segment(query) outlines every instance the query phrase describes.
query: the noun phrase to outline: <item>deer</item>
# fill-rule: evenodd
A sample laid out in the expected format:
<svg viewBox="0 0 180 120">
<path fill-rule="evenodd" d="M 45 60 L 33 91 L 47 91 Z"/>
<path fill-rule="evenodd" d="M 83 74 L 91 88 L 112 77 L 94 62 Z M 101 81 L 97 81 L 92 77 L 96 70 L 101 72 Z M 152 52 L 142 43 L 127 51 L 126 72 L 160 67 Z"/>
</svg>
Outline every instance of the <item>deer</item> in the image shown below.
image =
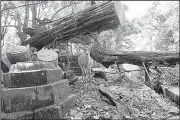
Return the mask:
<svg viewBox="0 0 180 120">
<path fill-rule="evenodd" d="M 82 80 L 84 81 L 83 77 L 84 78 L 85 76 L 85 79 L 86 83 L 90 81 L 91 73 L 91 68 L 93 64 L 93 60 L 90 55 L 90 51 L 92 47 L 92 44 L 88 45 L 84 45 L 84 47 L 81 43 L 79 47 L 83 50 L 82 54 L 81 52 L 78 58 L 78 63 L 82 71 Z M 86 80 L 86 76 L 88 76 L 88 81 Z"/>
</svg>

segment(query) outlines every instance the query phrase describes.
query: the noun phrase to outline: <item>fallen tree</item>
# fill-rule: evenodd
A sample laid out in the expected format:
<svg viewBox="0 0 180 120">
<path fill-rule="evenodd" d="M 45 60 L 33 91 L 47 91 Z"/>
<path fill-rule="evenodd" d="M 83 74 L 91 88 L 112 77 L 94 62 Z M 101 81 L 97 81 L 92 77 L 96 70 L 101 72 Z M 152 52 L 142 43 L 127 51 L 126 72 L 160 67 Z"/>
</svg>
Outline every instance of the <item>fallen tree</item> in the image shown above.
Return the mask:
<svg viewBox="0 0 180 120">
<path fill-rule="evenodd" d="M 63 43 L 63 42 L 68 43 L 66 42 L 78 43 L 82 42 L 90 44 L 92 42 L 92 38 L 94 38 L 94 45 L 91 50 L 91 57 L 96 61 L 108 68 L 110 65 L 115 64 L 115 63 L 119 65 L 120 64 L 127 63 L 137 65 L 143 67 L 144 67 L 147 72 L 149 71 L 148 67 L 150 66 L 161 67 L 174 67 L 178 62 L 179 64 L 179 53 L 161 52 L 138 51 L 124 51 L 118 52 L 110 51 L 102 47 L 98 41 L 98 34 L 93 34 L 93 35 L 90 33 L 97 33 L 98 31 L 102 31 L 107 29 L 111 29 L 115 28 L 121 24 L 119 23 L 123 23 L 124 17 L 123 8 L 121 2 L 117 1 L 118 4 L 116 4 L 113 2 L 105 2 L 101 4 L 97 4 L 80 12 L 79 12 L 68 17 L 66 22 L 58 21 L 57 22 L 51 24 L 55 25 L 52 29 L 46 30 L 42 32 L 41 33 L 42 29 L 38 32 L 37 28 L 33 35 L 32 33 L 32 37 L 24 42 L 24 44 L 29 44 L 33 47 L 40 49 L 51 42 L 55 40 Z M 80 35 L 87 35 L 91 37 L 91 39 L 73 39 Z M 34 30 L 29 30 L 30 33 Z M 28 30 L 26 32 L 28 35 Z M 119 5 L 119 9 L 118 6 L 116 5 Z"/>
<path fill-rule="evenodd" d="M 177 64 L 175 63 L 179 63 L 179 53 L 169 52 L 159 52 L 141 51 L 123 51 L 117 52 L 108 50 L 102 47 L 98 41 L 95 41 L 95 43 L 91 50 L 91 57 L 96 61 L 100 63 L 107 68 L 111 65 L 117 63 L 115 64 L 120 64 L 127 63 L 136 65 L 144 67 L 143 66 L 143 62 L 146 66 L 150 66 L 167 67 L 173 67 Z"/>
<path fill-rule="evenodd" d="M 117 1 L 118 2 L 105 2 L 100 4 L 96 4 L 82 11 L 75 14 L 73 14 L 67 17 L 65 23 L 61 18 L 60 20 L 50 24 L 46 24 L 52 26 L 52 28 L 47 30 L 40 28 L 35 29 L 29 28 L 23 28 L 23 31 L 27 34 L 31 35 L 31 38 L 23 42 L 22 44 L 30 44 L 30 46 L 35 47 L 38 49 L 44 48 L 43 47 L 54 40 L 59 41 L 62 43 L 65 42 L 71 42 L 78 43 L 77 39 L 73 39 L 80 35 L 84 35 L 84 34 L 93 32 L 106 30 L 109 29 L 113 29 L 120 25 L 120 23 L 122 24 L 124 20 L 124 10 L 121 2 Z"/>
</svg>

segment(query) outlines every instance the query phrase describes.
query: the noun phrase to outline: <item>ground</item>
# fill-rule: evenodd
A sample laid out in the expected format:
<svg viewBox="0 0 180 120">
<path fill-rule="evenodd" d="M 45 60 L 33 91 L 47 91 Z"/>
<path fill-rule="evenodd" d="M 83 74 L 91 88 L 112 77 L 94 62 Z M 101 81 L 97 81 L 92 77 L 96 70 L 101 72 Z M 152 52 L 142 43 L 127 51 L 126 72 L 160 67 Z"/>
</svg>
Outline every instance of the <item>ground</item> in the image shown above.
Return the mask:
<svg viewBox="0 0 180 120">
<path fill-rule="evenodd" d="M 154 119 L 167 118 L 178 119 L 179 110 L 177 105 L 166 98 L 164 98 L 151 89 L 145 85 L 144 84 L 142 80 L 140 80 L 137 82 L 129 80 L 126 76 L 122 75 L 121 76 L 117 74 L 107 74 L 108 78 L 108 81 L 103 80 L 105 79 L 99 78 L 91 78 L 91 82 L 90 83 L 85 85 L 82 81 L 82 79 L 80 75 L 78 81 L 73 84 L 75 85 L 71 85 L 71 93 L 79 93 L 78 96 L 77 102 L 74 108 L 68 113 L 66 115 L 67 118 L 76 119 L 116 119 L 118 118 L 118 114 L 116 108 L 116 106 L 112 106 L 108 101 L 106 97 L 102 96 L 99 91 L 99 85 L 101 84 L 105 84 L 113 94 L 117 96 L 121 96 L 123 101 L 126 101 L 123 103 L 130 107 L 134 109 L 130 117 L 138 119 Z"/>
</svg>

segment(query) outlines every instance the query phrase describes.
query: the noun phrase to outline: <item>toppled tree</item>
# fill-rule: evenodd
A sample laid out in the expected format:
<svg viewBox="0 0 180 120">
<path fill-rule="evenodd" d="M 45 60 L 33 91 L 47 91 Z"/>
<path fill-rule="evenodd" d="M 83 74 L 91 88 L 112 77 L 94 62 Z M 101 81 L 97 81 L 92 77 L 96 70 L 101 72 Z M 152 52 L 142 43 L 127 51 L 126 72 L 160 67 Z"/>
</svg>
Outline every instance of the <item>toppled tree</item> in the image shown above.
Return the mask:
<svg viewBox="0 0 180 120">
<path fill-rule="evenodd" d="M 62 20 L 51 23 L 53 28 L 43 31 L 39 28 L 40 29 L 33 29 L 27 28 L 25 32 L 28 34 L 33 33 L 31 38 L 25 41 L 24 40 L 24 44 L 28 44 L 39 49 L 43 48 L 46 45 L 53 41 L 58 41 L 62 43 L 72 42 L 73 43 L 78 43 L 89 44 L 93 42 L 94 44 L 91 50 L 91 57 L 96 61 L 103 65 L 107 68 L 111 65 L 116 63 L 118 65 L 126 63 L 137 65 L 144 68 L 147 77 L 149 74 L 149 66 L 154 66 L 156 70 L 158 65 L 158 67 L 164 66 L 168 67 L 172 67 L 179 63 L 179 53 L 160 52 L 138 51 L 126 51 L 116 52 L 108 50 L 102 47 L 98 41 L 98 32 L 109 29 L 113 29 L 123 23 L 124 17 L 124 10 L 120 1 L 116 1 L 116 3 L 112 2 L 105 2 L 100 4 L 96 4 L 82 11 L 72 15 L 68 17 L 66 22 L 62 22 Z M 74 39 L 80 36 L 81 39 Z M 84 40 L 83 36 L 86 36 Z"/>
<path fill-rule="evenodd" d="M 47 25 L 51 25 L 52 27 L 51 29 L 43 31 L 41 28 L 35 29 L 28 28 L 24 28 L 24 32 L 28 34 L 31 34 L 32 37 L 24 42 L 24 44 L 29 44 L 33 47 L 40 49 L 46 45 L 54 40 L 62 42 L 71 42 L 78 43 L 77 39 L 73 39 L 80 35 L 82 35 L 86 33 L 96 32 L 97 31 L 101 31 L 109 29 L 113 29 L 120 25 L 120 23 L 119 19 L 122 20 L 121 24 L 122 24 L 124 17 L 124 10 L 121 2 L 116 3 L 112 2 L 105 2 L 100 4 L 96 4 L 82 11 L 75 14 L 73 14 L 67 18 L 65 22 L 61 22 L 64 21 L 61 19 Z"/>
</svg>

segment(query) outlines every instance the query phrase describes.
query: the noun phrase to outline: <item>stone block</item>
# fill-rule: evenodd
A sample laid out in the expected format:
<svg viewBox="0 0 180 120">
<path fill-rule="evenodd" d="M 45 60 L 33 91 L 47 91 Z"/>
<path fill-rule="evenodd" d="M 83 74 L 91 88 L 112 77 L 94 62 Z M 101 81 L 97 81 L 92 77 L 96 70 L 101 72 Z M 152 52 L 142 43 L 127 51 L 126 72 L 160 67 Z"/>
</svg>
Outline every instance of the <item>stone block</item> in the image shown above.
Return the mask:
<svg viewBox="0 0 180 120">
<path fill-rule="evenodd" d="M 80 67 L 70 67 L 71 70 L 73 70 L 75 75 L 82 75 L 82 72 Z"/>
<path fill-rule="evenodd" d="M 63 112 L 63 116 L 65 116 L 66 113 L 70 111 L 70 109 L 71 109 L 75 106 L 77 99 L 78 95 L 76 94 L 70 94 L 66 100 L 61 104 L 62 112 Z"/>
<path fill-rule="evenodd" d="M 64 73 L 60 67 L 58 65 L 57 69 L 52 69 L 46 70 L 47 83 L 53 83 L 58 81 L 62 79 L 64 75 Z"/>
<path fill-rule="evenodd" d="M 179 100 L 179 87 L 178 87 L 168 86 L 170 87 L 166 87 L 165 90 L 165 96 L 167 97 L 178 105 L 180 105 Z"/>
<path fill-rule="evenodd" d="M 4 86 L 10 88 L 17 88 L 26 87 L 37 86 L 46 84 L 55 82 L 61 80 L 64 74 L 64 73 L 61 68 L 59 68 L 55 69 L 40 70 L 32 71 L 21 72 L 13 73 L 5 73 L 3 77 Z"/>
<path fill-rule="evenodd" d="M 58 61 L 61 63 L 63 63 L 67 64 L 69 60 L 68 61 L 68 56 L 64 55 L 62 55 L 58 57 Z"/>
<path fill-rule="evenodd" d="M 54 104 L 60 102 L 65 99 L 70 95 L 70 91 L 69 84 L 67 79 L 63 79 L 63 80 L 49 84 L 40 86 L 37 86 L 37 96 L 38 106 L 39 108 L 45 106 L 53 105 Z"/>
<path fill-rule="evenodd" d="M 74 78 L 68 80 L 70 85 L 73 85 L 75 81 L 76 82 L 78 79 L 78 78 L 76 75 Z"/>
<path fill-rule="evenodd" d="M 62 119 L 65 114 L 71 110 L 69 109 L 72 109 L 75 105 L 77 98 L 77 96 L 73 94 L 72 94 L 67 97 L 69 98 L 67 98 L 61 102 L 58 103 L 53 105 L 48 106 L 38 109 L 37 108 L 34 112 L 34 119 Z"/>
<path fill-rule="evenodd" d="M 67 70 L 69 71 L 64 71 L 64 75 L 63 78 L 66 79 L 70 79 L 74 78 L 74 71 L 72 70 Z"/>
<path fill-rule="evenodd" d="M 33 112 L 31 111 L 22 111 L 20 112 L 6 113 L 1 112 L 1 120 L 9 120 L 13 119 L 22 120 L 32 120 L 33 118 Z"/>
<path fill-rule="evenodd" d="M 46 119 L 51 119 L 49 120 L 57 119 L 61 119 L 62 117 L 62 111 L 61 106 L 55 105 L 50 105 L 52 106 L 48 106 L 38 109 L 37 108 L 34 112 L 34 119 L 39 119 L 37 120 L 41 119 L 43 120 Z"/>
<path fill-rule="evenodd" d="M 80 67 L 78 63 L 78 61 L 74 61 L 70 62 L 70 67 Z"/>
<path fill-rule="evenodd" d="M 26 87 L 24 88 L 4 88 L 1 90 L 2 94 L 2 102 L 1 107 L 2 111 L 6 113 L 17 112 L 22 111 L 31 110 L 35 109 L 37 105 L 36 92 L 36 87 Z"/>
<path fill-rule="evenodd" d="M 52 89 L 54 97 L 54 100 L 55 104 L 62 101 L 63 100 L 67 98 L 70 94 L 70 92 L 69 83 L 67 79 L 63 80 L 62 80 L 58 82 L 54 83 L 52 83 Z"/>
<path fill-rule="evenodd" d="M 29 87 L 19 88 L 8 88 L 10 89 L 4 88 L 2 90 L 2 100 L 1 109 L 6 113 L 16 112 L 20 111 L 31 110 L 37 109 L 42 107 L 52 105 L 61 102 L 67 98 L 70 94 L 70 92 L 69 83 L 67 79 L 65 79 L 63 80 L 49 84 L 40 86 Z"/>
<path fill-rule="evenodd" d="M 40 70 L 36 71 L 31 71 L 25 72 L 11 73 L 5 74 L 8 76 L 3 78 L 5 78 L 4 81 L 4 85 L 9 88 L 15 88 L 28 87 L 32 86 L 41 85 L 47 84 L 46 73 L 46 71 L 44 70 Z M 9 79 L 6 79 L 7 78 Z"/>
<path fill-rule="evenodd" d="M 78 56 L 80 55 L 73 55 L 69 57 L 69 61 L 71 62 L 74 61 L 78 61 Z"/>
</svg>

